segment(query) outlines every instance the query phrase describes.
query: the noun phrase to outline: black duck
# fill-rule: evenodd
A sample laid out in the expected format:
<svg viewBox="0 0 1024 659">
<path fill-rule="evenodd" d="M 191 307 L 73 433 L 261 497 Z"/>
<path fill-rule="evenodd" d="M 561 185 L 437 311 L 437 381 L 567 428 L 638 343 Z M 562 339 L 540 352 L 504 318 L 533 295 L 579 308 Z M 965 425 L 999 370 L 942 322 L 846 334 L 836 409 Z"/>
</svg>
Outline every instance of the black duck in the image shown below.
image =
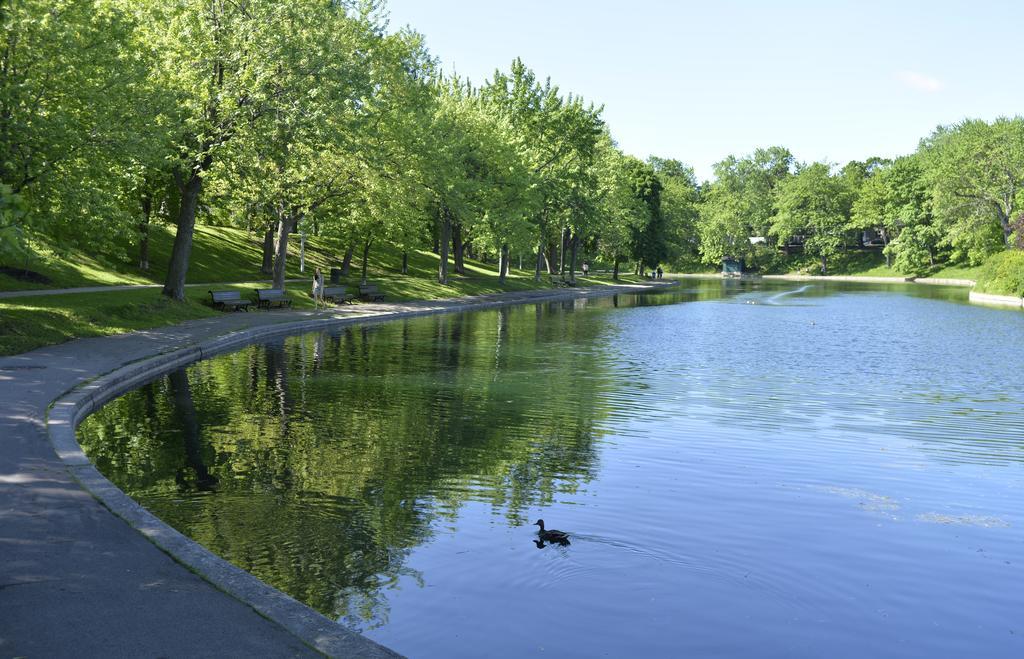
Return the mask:
<svg viewBox="0 0 1024 659">
<path fill-rule="evenodd" d="M 534 524 L 540 527 L 538 533 L 539 538 L 543 542 L 562 545 L 570 545 L 568 533 L 553 529 L 549 530 L 545 529 L 544 519 L 538 519 Z"/>
</svg>

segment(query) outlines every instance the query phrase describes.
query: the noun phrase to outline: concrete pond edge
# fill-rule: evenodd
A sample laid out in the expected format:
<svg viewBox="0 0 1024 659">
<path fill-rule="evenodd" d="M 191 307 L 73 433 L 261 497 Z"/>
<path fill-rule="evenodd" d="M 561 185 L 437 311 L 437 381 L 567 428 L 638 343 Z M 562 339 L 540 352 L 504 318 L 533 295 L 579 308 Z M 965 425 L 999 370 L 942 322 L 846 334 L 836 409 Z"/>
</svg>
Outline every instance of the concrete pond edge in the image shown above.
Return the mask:
<svg viewBox="0 0 1024 659">
<path fill-rule="evenodd" d="M 992 306 L 1020 308 L 1024 308 L 1024 298 L 1013 296 L 999 295 L 976 292 L 972 290 L 969 294 L 969 300 L 971 303 Z"/>
<path fill-rule="evenodd" d="M 123 492 L 97 470 L 78 444 L 76 431 L 80 422 L 115 397 L 178 368 L 270 338 L 326 330 L 347 325 L 379 323 L 414 317 L 537 303 L 645 292 L 678 284 L 667 281 L 663 284 L 622 285 L 613 287 L 559 290 L 547 295 L 475 299 L 471 298 L 451 304 L 402 309 L 370 315 L 306 319 L 241 329 L 177 349 L 125 364 L 67 391 L 52 402 L 46 420 L 46 429 L 53 449 L 77 482 L 93 497 L 172 558 L 220 590 L 248 605 L 263 617 L 275 623 L 314 649 L 328 656 L 381 658 L 402 656 L 332 620 L 217 555 L 166 524 Z"/>
<path fill-rule="evenodd" d="M 727 276 L 720 273 L 688 273 L 668 275 L 672 278 L 689 279 L 737 279 L 745 281 L 753 281 L 768 280 L 802 282 L 835 282 L 881 284 L 913 284 L 964 287 L 973 287 L 976 282 L 969 279 L 947 278 L 922 278 L 911 276 L 824 275 L 788 274 L 765 274 L 747 273 L 736 276 Z"/>
</svg>

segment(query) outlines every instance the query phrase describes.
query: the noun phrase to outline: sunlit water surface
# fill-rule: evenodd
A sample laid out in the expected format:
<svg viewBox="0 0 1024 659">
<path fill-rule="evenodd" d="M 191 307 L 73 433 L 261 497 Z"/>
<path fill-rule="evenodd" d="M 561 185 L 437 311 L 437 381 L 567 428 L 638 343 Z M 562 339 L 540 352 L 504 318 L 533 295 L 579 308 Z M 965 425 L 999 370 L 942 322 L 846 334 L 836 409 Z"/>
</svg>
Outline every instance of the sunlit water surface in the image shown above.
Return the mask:
<svg viewBox="0 0 1024 659">
<path fill-rule="evenodd" d="M 124 395 L 83 423 L 79 438 L 104 474 L 165 521 L 278 588 L 400 652 L 416 657 L 626 656 L 811 657 L 1024 657 L 1024 313 L 967 306 L 962 289 L 686 282 L 674 293 L 569 302 L 422 318 L 292 337 L 204 361 Z M 533 520 L 571 533 L 571 546 L 537 546 Z"/>
</svg>

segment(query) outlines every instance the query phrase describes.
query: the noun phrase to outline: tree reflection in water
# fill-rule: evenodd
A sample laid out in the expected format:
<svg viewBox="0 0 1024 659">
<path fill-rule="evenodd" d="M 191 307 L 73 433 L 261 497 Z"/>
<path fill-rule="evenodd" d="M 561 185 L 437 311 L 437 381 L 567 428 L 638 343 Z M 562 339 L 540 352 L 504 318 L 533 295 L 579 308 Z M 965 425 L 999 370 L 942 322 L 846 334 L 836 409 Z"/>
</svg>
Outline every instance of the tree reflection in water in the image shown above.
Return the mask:
<svg viewBox="0 0 1024 659">
<path fill-rule="evenodd" d="M 423 576 L 404 566 L 408 553 L 434 535 L 440 521 L 449 527 L 466 500 L 485 502 L 514 525 L 522 524 L 527 507 L 550 503 L 558 491 L 573 491 L 596 473 L 595 422 L 602 414 L 601 394 L 614 385 L 597 357 L 579 347 L 594 345 L 601 325 L 579 321 L 570 302 L 490 312 L 441 316 L 281 339 L 209 360 L 170 374 L 107 405 L 80 426 L 80 440 L 101 471 L 164 520 L 225 558 L 321 611 L 364 630 L 387 622 L 386 591 L 403 576 L 423 585 Z M 572 387 L 570 381 L 586 381 L 586 387 Z"/>
</svg>

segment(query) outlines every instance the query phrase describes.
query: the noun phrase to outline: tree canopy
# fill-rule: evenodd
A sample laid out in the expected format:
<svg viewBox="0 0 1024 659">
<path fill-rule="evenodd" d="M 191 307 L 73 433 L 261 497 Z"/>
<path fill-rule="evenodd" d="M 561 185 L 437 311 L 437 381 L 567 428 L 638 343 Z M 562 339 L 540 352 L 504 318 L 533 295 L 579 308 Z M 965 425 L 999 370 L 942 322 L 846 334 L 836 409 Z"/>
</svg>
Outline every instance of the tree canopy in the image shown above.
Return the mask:
<svg viewBox="0 0 1024 659">
<path fill-rule="evenodd" d="M 603 107 L 563 90 L 519 59 L 478 83 L 442 73 L 421 35 L 409 29 L 389 31 L 385 4 L 378 0 L 296 3 L 213 0 L 21 0 L 0 5 L 0 151 L 0 258 L 12 260 L 34 236 L 54 245 L 87 245 L 109 250 L 129 237 L 139 246 L 138 267 L 147 268 L 150 223 L 166 222 L 176 233 L 163 293 L 182 299 L 196 223 L 229 224 L 246 228 L 264 243 L 262 269 L 282 287 L 291 233 L 310 231 L 336 240 L 345 264 L 383 241 L 407 251 L 430 248 L 439 255 L 438 279 L 464 273 L 463 256 L 467 252 L 494 263 L 504 280 L 513 255 L 529 257 L 537 281 L 542 273 L 572 279 L 580 261 L 600 261 L 616 274 L 624 261 L 637 272 L 662 265 L 718 267 L 724 257 L 743 258 L 754 269 L 782 268 L 797 252 L 813 256 L 825 271 L 831 259 L 881 239 L 887 261 L 903 272 L 923 273 L 941 263 L 977 263 L 991 253 L 1024 245 L 1021 181 L 1024 176 L 1024 119 L 970 120 L 939 128 L 923 140 L 917 152 L 890 161 L 876 157 L 844 164 L 800 162 L 782 145 L 725 157 L 714 166 L 714 180 L 700 183 L 684 162 L 656 155 L 641 159 L 621 151 L 603 117 Z"/>
</svg>

